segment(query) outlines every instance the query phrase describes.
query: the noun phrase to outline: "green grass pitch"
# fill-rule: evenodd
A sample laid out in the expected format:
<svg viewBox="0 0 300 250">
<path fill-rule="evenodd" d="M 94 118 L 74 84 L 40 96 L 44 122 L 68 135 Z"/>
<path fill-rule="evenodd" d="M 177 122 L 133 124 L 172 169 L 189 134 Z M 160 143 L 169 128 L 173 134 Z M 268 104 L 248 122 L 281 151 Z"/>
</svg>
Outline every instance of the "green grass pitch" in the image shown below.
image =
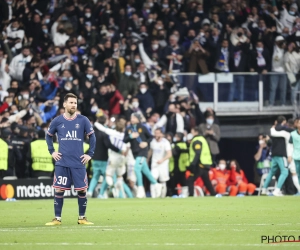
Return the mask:
<svg viewBox="0 0 300 250">
<path fill-rule="evenodd" d="M 53 200 L 40 200 L 9 202 L 0 202 L 1 219 L 0 224 L 0 250 L 13 249 L 52 249 L 56 250 L 63 249 L 105 249 L 135 250 L 160 249 L 172 250 L 181 249 L 231 249 L 300 249 L 300 243 L 261 244 L 262 235 L 277 236 L 295 236 L 297 241 L 300 234 L 299 207 L 300 197 L 225 197 L 221 198 L 207 197 L 202 198 L 174 199 L 170 198 L 162 199 L 111 199 L 105 200 L 89 199 L 87 211 L 87 218 L 96 224 L 92 226 L 77 225 L 77 199 L 65 199 L 62 219 L 63 225 L 55 227 L 48 227 L 43 225 L 53 218 Z"/>
</svg>

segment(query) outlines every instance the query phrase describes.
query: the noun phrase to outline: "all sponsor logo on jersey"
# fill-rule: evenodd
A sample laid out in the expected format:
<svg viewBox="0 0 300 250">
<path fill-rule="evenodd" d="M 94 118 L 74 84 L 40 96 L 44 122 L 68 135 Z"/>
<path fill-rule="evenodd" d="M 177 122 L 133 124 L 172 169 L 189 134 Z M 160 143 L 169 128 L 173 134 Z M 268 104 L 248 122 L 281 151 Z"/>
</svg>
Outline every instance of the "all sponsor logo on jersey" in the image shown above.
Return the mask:
<svg viewBox="0 0 300 250">
<path fill-rule="evenodd" d="M 77 129 L 81 126 L 79 124 L 75 124 L 75 128 Z"/>
<path fill-rule="evenodd" d="M 74 140 L 81 141 L 81 139 L 79 138 L 77 138 L 77 131 L 75 130 L 71 130 L 73 131 L 67 131 L 65 138 L 61 138 L 61 140 Z"/>
</svg>

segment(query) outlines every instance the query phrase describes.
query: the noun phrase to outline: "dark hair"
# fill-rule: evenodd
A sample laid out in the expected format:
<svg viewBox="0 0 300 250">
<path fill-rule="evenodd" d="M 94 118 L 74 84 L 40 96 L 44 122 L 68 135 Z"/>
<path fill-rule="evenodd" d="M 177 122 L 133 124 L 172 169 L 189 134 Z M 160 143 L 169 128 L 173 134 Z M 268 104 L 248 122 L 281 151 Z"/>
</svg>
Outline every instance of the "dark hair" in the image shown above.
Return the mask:
<svg viewBox="0 0 300 250">
<path fill-rule="evenodd" d="M 240 171 L 241 169 L 239 164 L 236 159 L 233 159 L 229 162 L 234 162 L 236 165 L 236 172 L 240 173 Z"/>
<path fill-rule="evenodd" d="M 163 132 L 162 128 L 156 128 L 155 131 L 160 131 L 162 134 Z"/>
<path fill-rule="evenodd" d="M 72 93 L 67 93 L 64 98 L 64 102 L 65 102 L 69 99 L 67 98 L 75 98 L 77 100 L 78 99 L 76 95 Z"/>
<path fill-rule="evenodd" d="M 180 132 L 178 132 L 174 135 L 178 137 L 180 141 L 183 141 L 184 134 Z"/>
<path fill-rule="evenodd" d="M 283 124 L 281 123 L 287 119 L 283 116 L 278 116 L 277 121 L 278 124 Z"/>
<path fill-rule="evenodd" d="M 104 125 L 106 121 L 106 116 L 101 116 L 97 118 L 97 120 L 100 124 Z"/>
<path fill-rule="evenodd" d="M 200 128 L 196 126 L 192 128 L 199 136 L 200 133 Z"/>
</svg>

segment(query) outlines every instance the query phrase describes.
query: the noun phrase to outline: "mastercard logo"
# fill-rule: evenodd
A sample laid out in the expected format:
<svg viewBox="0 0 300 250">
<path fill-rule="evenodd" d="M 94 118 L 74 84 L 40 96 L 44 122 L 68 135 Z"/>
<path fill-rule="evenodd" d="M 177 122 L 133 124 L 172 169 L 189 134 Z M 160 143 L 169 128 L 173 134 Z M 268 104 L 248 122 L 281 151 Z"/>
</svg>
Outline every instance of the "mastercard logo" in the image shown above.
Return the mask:
<svg viewBox="0 0 300 250">
<path fill-rule="evenodd" d="M 4 200 L 8 198 L 13 198 L 14 196 L 14 189 L 12 185 L 10 184 L 3 184 L 2 186 L 1 184 L 0 191 L 0 197 Z"/>
</svg>

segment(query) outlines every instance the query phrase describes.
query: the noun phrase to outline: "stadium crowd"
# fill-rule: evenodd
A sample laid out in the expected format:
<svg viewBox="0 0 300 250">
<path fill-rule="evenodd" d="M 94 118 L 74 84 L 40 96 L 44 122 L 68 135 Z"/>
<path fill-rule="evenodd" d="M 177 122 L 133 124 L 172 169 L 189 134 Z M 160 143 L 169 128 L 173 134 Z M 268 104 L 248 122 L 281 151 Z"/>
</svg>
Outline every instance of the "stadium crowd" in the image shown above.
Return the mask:
<svg viewBox="0 0 300 250">
<path fill-rule="evenodd" d="M 280 104 L 285 105 L 287 90 L 290 82 L 291 90 L 291 102 L 295 103 L 298 89 L 300 84 L 297 76 L 300 68 L 300 20 L 298 10 L 298 1 L 286 0 L 280 1 L 254 0 L 250 1 L 232 0 L 214 0 L 208 1 L 194 0 L 148 0 L 144 1 L 102 0 L 97 1 L 75 0 L 0 0 L 0 119 L 1 137 L 9 146 L 8 170 L 5 175 L 15 175 L 19 178 L 34 177 L 36 174 L 32 167 L 31 141 L 43 138 L 52 119 L 65 111 L 62 107 L 64 96 L 68 93 L 73 93 L 78 96 L 78 112 L 88 117 L 93 124 L 105 117 L 106 121 L 101 123 L 111 128 L 119 127 L 121 133 L 134 115 L 158 139 L 157 133 L 162 132 L 171 145 L 191 141 L 195 135 L 203 135 L 208 144 L 212 159 L 215 165 L 224 170 L 224 159 L 216 159 L 219 153 L 218 142 L 221 136 L 217 117 L 212 109 L 207 109 L 203 114 L 200 109 L 197 89 L 190 86 L 186 87 L 180 72 L 191 72 L 205 74 L 212 72 L 257 72 L 263 75 L 271 71 L 269 103 L 274 106 L 276 90 L 280 88 Z M 231 188 L 232 194 L 244 193 L 253 194 L 255 187 L 247 183 L 246 178 L 236 161 L 232 160 L 227 170 L 232 174 L 225 176 L 232 181 L 225 187 L 217 182 L 218 174 L 215 170 L 206 173 L 203 181 L 207 184 L 210 177 L 212 185 L 204 192 L 215 193 L 226 193 L 228 185 L 236 188 Z M 236 74 L 230 88 L 229 99 L 243 101 L 245 77 Z M 193 179 L 193 171 L 171 184 L 174 194 L 180 179 Z M 175 159 L 176 147 L 171 150 Z M 193 195 L 194 189 L 190 188 L 189 193 Z M 125 120 L 122 128 L 120 120 Z M 242 181 L 246 185 L 236 185 Z"/>
</svg>

